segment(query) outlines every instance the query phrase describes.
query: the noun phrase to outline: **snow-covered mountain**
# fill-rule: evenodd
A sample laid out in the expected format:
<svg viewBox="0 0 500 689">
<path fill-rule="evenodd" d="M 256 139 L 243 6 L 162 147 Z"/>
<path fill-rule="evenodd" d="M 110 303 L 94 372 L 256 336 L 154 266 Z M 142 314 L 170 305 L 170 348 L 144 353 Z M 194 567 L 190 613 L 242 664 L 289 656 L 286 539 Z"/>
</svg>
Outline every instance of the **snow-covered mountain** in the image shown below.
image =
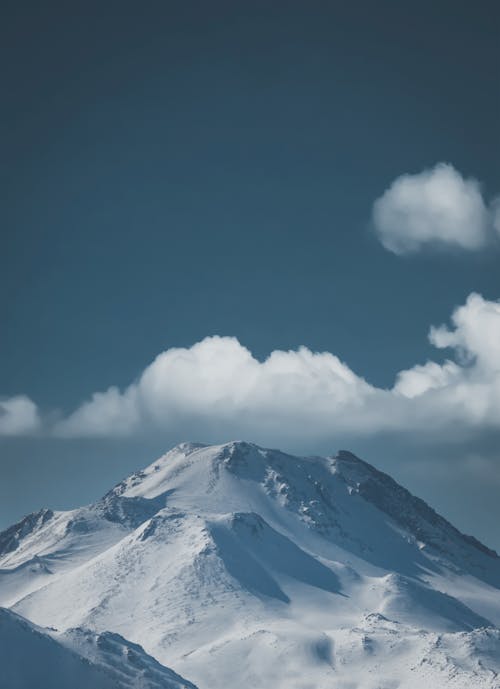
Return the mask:
<svg viewBox="0 0 500 689">
<path fill-rule="evenodd" d="M 66 512 L 40 511 L 0 534 L 0 603 L 40 626 L 57 628 L 49 636 L 67 649 L 66 638 L 108 638 L 140 644 L 146 653 L 204 689 L 256 688 L 415 689 L 428 685 L 435 689 L 500 688 L 500 557 L 473 538 L 463 534 L 386 475 L 346 451 L 334 457 L 296 457 L 241 441 L 218 446 L 182 443 L 145 469 L 124 480 L 94 505 Z"/>
<path fill-rule="evenodd" d="M 69 630 L 65 632 L 37 627 L 24 618 L 4 608 L 0 608 L 0 685 L 6 689 L 185 689 L 196 689 L 196 687 L 146 654 L 140 646 L 130 643 L 117 634 L 106 632 L 101 634 L 80 628 Z"/>
</svg>

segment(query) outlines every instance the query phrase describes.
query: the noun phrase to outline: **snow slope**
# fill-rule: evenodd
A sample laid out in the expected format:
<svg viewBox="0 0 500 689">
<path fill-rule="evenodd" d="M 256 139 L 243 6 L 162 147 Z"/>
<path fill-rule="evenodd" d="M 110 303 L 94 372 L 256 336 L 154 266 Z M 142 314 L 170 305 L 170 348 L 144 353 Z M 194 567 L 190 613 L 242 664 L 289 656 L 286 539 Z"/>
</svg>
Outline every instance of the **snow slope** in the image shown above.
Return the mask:
<svg viewBox="0 0 500 689">
<path fill-rule="evenodd" d="M 428 685 L 436 688 L 500 688 L 500 558 L 473 538 L 464 535 L 386 475 L 346 451 L 334 457 L 296 457 L 239 441 L 219 446 L 181 444 L 145 469 L 122 481 L 96 504 L 66 513 L 45 511 L 31 516 L 0 535 L 0 602 L 40 625 L 66 630 L 82 626 L 100 634 L 108 630 L 140 644 L 154 658 L 195 682 L 201 689 L 258 688 L 411 689 Z"/>
<path fill-rule="evenodd" d="M 61 633 L 51 629 L 40 628 L 11 611 L 0 608 L 0 686 L 10 689 L 100 689 L 197 689 L 194 685 L 185 680 L 147 655 L 139 645 L 129 643 L 119 635 L 106 632 L 100 635 L 80 628 Z"/>
</svg>

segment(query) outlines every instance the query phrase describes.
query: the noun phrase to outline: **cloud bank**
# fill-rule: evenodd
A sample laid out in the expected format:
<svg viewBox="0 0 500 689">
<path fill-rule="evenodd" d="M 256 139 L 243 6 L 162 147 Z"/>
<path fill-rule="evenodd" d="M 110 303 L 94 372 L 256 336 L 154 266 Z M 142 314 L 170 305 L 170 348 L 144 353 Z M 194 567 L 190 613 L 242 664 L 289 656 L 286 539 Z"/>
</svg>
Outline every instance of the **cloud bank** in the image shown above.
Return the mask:
<svg viewBox="0 0 500 689">
<path fill-rule="evenodd" d="M 426 247 L 445 247 L 473 251 L 485 247 L 500 229 L 500 204 L 498 198 L 488 205 L 483 197 L 479 182 L 473 178 L 465 179 L 451 164 L 439 163 L 435 167 L 416 174 L 406 174 L 398 177 L 374 204 L 372 214 L 373 224 L 378 237 L 385 248 L 396 254 L 414 253 Z"/>
<path fill-rule="evenodd" d="M 113 388 L 95 394 L 69 417 L 60 421 L 54 430 L 58 435 L 73 436 L 125 435 L 150 430 L 170 430 L 179 425 L 196 428 L 218 427 L 228 435 L 243 434 L 252 437 L 259 432 L 267 432 L 271 437 L 320 435 L 324 436 L 341 431 L 375 433 L 382 431 L 449 430 L 458 425 L 463 428 L 500 427 L 500 303 L 486 300 L 478 294 L 471 294 L 465 304 L 455 310 L 451 319 L 452 327 L 430 328 L 429 339 L 436 348 L 450 350 L 455 356 L 442 363 L 431 361 L 399 372 L 391 389 L 377 388 L 359 376 L 331 352 L 315 353 L 304 347 L 296 351 L 275 351 L 262 363 L 233 337 L 208 337 L 189 348 L 175 348 L 164 351 L 144 370 L 140 377 L 123 391 Z"/>
<path fill-rule="evenodd" d="M 304 347 L 294 351 L 273 351 L 265 361 L 259 361 L 233 337 L 208 337 L 188 348 L 172 348 L 162 352 L 124 391 L 114 387 L 95 393 L 69 416 L 54 423 L 45 432 L 61 437 L 107 437 L 183 430 L 190 437 L 207 437 L 218 433 L 224 437 L 249 437 L 260 441 L 280 443 L 287 439 L 327 438 L 342 432 L 370 435 L 385 432 L 448 434 L 452 437 L 486 429 L 500 430 L 500 302 L 486 300 L 474 292 L 451 316 L 451 327 L 442 326 L 430 328 L 429 340 L 438 349 L 449 349 L 452 357 L 441 363 L 429 361 L 398 372 L 390 389 L 378 388 L 359 376 L 335 355 L 328 352 L 313 352 Z M 0 407 L 0 434 L 30 434 L 40 427 L 39 415 L 33 402 L 22 396 L 3 401 Z"/>
</svg>

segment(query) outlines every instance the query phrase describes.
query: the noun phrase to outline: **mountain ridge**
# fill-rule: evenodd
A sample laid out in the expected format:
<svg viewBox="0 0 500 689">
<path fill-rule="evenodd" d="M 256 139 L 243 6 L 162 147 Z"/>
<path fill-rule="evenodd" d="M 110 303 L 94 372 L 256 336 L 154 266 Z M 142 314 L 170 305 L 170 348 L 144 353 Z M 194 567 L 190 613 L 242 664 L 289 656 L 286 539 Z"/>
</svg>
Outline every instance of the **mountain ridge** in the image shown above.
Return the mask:
<svg viewBox="0 0 500 689">
<path fill-rule="evenodd" d="M 39 689 L 79 689 L 137 689 L 197 689 L 194 685 L 148 656 L 140 646 L 131 643 L 119 635 L 108 632 L 97 634 L 82 628 L 71 629 L 61 634 L 53 628 L 45 629 L 37 626 L 12 611 L 0 607 L 0 665 L 2 672 L 2 682 L 7 682 L 8 689 L 27 689 L 35 686 Z M 16 654 L 26 655 L 30 662 L 21 662 Z"/>
</svg>

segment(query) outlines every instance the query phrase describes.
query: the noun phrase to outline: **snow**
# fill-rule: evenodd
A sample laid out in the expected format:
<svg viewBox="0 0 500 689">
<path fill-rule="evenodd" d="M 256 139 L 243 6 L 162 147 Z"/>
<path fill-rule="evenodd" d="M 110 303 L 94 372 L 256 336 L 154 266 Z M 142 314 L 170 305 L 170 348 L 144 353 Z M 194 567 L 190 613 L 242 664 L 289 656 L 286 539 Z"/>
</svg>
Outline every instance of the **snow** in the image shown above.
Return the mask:
<svg viewBox="0 0 500 689">
<path fill-rule="evenodd" d="M 140 646 L 128 642 L 118 635 L 107 632 L 99 634 L 79 628 L 60 633 L 53 629 L 40 628 L 11 611 L 0 608 L 0 665 L 2 686 L 11 689 L 87 689 L 172 689 L 197 689 L 194 685 L 185 680 L 147 655 Z"/>
<path fill-rule="evenodd" d="M 39 626 L 60 628 L 59 644 L 93 635 L 118 635 L 142 646 L 148 655 L 194 682 L 201 689 L 259 688 L 412 689 L 428 685 L 437 689 L 500 688 L 500 558 L 482 544 L 458 531 L 430 507 L 383 474 L 346 451 L 334 457 L 296 457 L 241 441 L 215 446 L 185 443 L 175 448 L 146 468 L 123 481 L 95 504 L 69 512 L 37 514 L 0 539 L 0 601 Z M 97 647 L 80 641 L 75 647 Z"/>
</svg>

